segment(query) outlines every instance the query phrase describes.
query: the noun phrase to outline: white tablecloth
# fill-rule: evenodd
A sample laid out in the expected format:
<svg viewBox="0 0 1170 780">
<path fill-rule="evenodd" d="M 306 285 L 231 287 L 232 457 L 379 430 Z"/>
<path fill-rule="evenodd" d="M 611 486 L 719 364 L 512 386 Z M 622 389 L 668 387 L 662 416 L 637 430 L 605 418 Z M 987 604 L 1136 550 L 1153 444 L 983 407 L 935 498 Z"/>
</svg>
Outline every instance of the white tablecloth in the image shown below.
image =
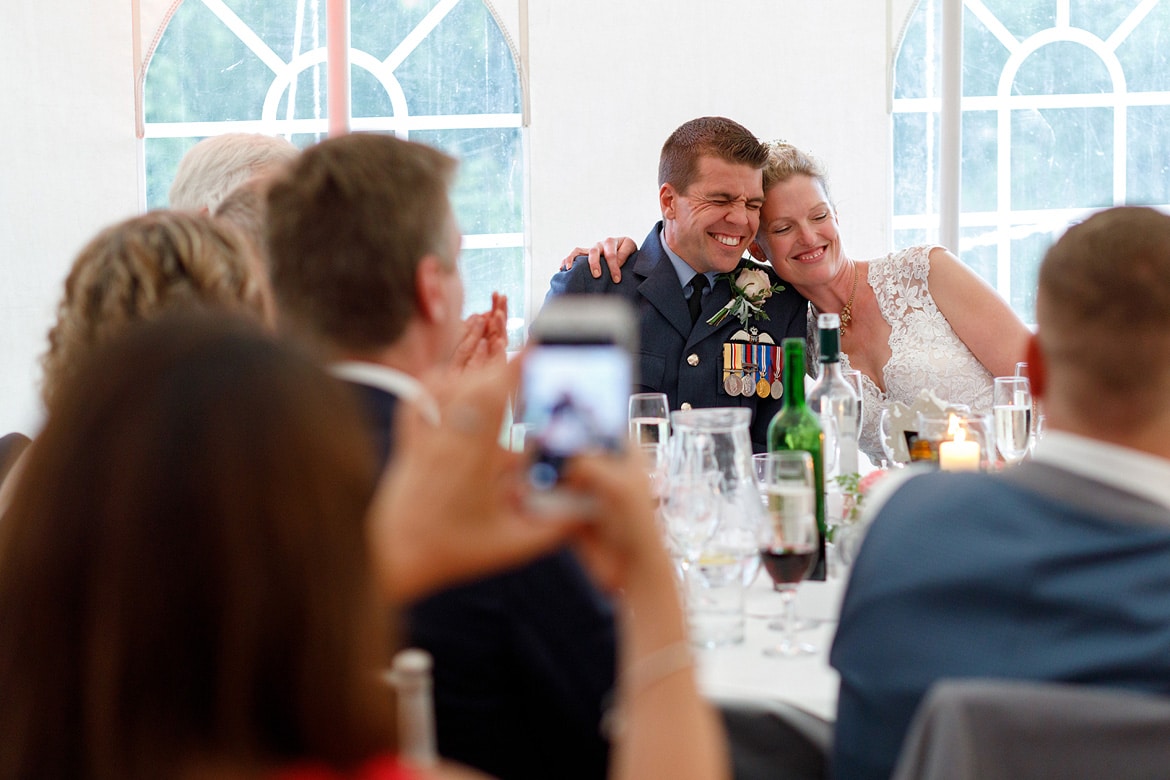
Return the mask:
<svg viewBox="0 0 1170 780">
<path fill-rule="evenodd" d="M 799 638 L 818 647 L 818 654 L 795 658 L 774 658 L 763 655 L 764 647 L 779 640 L 782 634 L 767 627 L 770 618 L 760 616 L 780 613 L 782 602 L 780 595 L 772 590 L 769 578 L 762 571 L 746 594 L 745 640 L 743 644 L 696 651 L 699 668 L 699 680 L 705 694 L 717 699 L 778 700 L 787 701 L 828 720 L 835 720 L 839 677 L 828 664 L 828 654 L 834 634 L 845 582 L 839 579 L 822 582 L 803 582 L 799 588 L 797 602 L 798 615 L 805 618 L 819 618 L 828 621 L 816 628 L 800 632 Z"/>
</svg>

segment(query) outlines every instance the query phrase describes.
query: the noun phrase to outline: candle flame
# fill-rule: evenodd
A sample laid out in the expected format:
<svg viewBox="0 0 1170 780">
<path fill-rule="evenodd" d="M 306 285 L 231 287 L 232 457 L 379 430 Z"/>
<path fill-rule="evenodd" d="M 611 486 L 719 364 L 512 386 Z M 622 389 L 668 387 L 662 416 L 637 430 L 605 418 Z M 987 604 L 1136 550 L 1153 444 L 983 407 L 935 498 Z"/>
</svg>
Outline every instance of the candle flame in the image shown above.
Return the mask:
<svg viewBox="0 0 1170 780">
<path fill-rule="evenodd" d="M 966 438 L 966 433 L 961 424 L 960 420 L 956 415 L 952 413 L 949 418 L 948 434 L 954 442 L 963 442 Z"/>
</svg>

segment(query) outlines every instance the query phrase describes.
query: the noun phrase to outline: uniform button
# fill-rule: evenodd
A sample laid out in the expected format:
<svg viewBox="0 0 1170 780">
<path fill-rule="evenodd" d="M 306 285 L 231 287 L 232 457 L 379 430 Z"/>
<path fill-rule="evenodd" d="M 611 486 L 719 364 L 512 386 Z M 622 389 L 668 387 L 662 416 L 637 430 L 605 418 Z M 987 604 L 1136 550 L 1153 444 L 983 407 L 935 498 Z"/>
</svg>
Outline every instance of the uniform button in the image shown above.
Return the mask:
<svg viewBox="0 0 1170 780">
<path fill-rule="evenodd" d="M 700 361 L 699 355 L 692 353 L 686 359 L 687 364 L 693 367 L 698 365 Z"/>
<path fill-rule="evenodd" d="M 685 411 L 690 410 L 692 409 L 692 405 L 689 403 L 684 402 L 680 405 L 680 409 Z"/>
</svg>

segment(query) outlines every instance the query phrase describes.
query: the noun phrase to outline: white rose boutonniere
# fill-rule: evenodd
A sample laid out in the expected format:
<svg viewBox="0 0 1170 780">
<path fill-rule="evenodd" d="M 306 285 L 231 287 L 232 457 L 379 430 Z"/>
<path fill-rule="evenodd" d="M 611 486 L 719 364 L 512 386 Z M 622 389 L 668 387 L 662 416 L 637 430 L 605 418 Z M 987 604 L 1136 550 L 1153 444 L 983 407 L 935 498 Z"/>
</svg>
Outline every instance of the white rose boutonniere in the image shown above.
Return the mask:
<svg viewBox="0 0 1170 780">
<path fill-rule="evenodd" d="M 761 306 L 773 293 L 786 289 L 781 285 L 772 285 L 768 274 L 764 269 L 746 267 L 735 272 L 720 275 L 729 281 L 733 292 L 733 298 L 706 322 L 714 326 L 720 325 L 729 315 L 737 317 L 745 328 L 752 319 L 770 319 Z"/>
</svg>

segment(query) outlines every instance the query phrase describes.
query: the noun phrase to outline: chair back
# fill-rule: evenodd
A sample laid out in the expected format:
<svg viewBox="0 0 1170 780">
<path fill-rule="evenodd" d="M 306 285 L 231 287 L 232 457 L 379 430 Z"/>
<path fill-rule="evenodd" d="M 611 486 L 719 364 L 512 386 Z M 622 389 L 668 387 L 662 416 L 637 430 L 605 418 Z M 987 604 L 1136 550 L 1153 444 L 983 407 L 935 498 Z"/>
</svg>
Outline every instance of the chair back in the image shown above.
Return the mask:
<svg viewBox="0 0 1170 780">
<path fill-rule="evenodd" d="M 827 770 L 834 724 L 794 705 L 778 701 L 763 702 L 758 701 L 723 700 L 716 702 L 727 733 L 735 780 L 773 780 L 778 777 L 787 780 L 819 780 L 828 776 Z"/>
<path fill-rule="evenodd" d="M 894 780 L 1019 780 L 1034 778 L 1110 778 L 1114 780 L 1148 780 L 1170 777 L 1170 698 L 1137 692 L 1062 683 L 1042 683 L 1008 680 L 945 680 L 934 684 L 920 706 L 905 740 L 893 776 Z"/>
</svg>

